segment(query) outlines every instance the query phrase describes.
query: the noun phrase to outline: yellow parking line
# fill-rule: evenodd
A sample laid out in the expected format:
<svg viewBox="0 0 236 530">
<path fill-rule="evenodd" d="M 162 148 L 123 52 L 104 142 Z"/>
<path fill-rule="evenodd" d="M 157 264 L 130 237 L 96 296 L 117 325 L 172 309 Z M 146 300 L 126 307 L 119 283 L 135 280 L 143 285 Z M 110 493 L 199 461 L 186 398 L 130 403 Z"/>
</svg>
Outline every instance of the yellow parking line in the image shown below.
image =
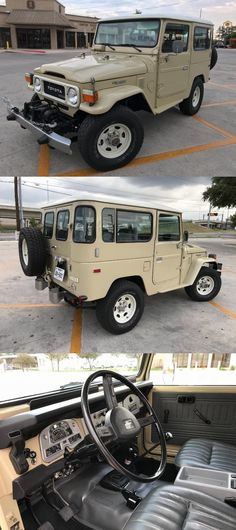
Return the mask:
<svg viewBox="0 0 236 530">
<path fill-rule="evenodd" d="M 233 134 L 207 121 L 200 117 L 195 115 L 194 117 L 193 115 L 193 120 L 194 118 L 196 122 L 197 121 L 221 134 L 226 137 L 233 138 L 234 136 Z"/>
<path fill-rule="evenodd" d="M 81 352 L 81 344 L 82 324 L 82 309 L 75 309 L 72 330 L 70 353 L 77 353 L 77 354 Z"/>
<path fill-rule="evenodd" d="M 229 268 L 231 267 L 223 267 L 222 273 L 223 272 L 227 272 L 231 274 L 236 275 L 236 272 L 231 269 Z"/>
<path fill-rule="evenodd" d="M 149 155 L 132 160 L 126 167 L 127 168 L 135 167 L 141 165 L 147 164 L 170 159 L 182 156 L 194 154 L 198 152 L 208 151 L 208 150 L 221 148 L 232 145 L 236 144 L 236 136 L 231 136 L 223 140 L 219 140 L 211 143 L 188 147 L 170 151 Z M 89 169 L 83 169 L 64 173 L 64 172 L 56 175 L 57 177 L 72 176 L 91 176 L 101 174 L 101 172 L 97 172 L 93 170 Z"/>
<path fill-rule="evenodd" d="M 209 81 L 209 84 L 212 85 L 217 86 L 223 89 L 234 90 L 236 90 L 236 85 L 226 84 L 222 84 L 216 83 L 212 81 Z"/>
<path fill-rule="evenodd" d="M 38 176 L 49 176 L 49 161 L 50 157 L 48 145 L 41 145 L 39 149 L 39 153 L 38 170 Z"/>
<path fill-rule="evenodd" d="M 214 103 L 204 104 L 200 107 L 202 108 L 213 107 L 217 106 L 221 106 L 232 105 L 236 104 L 236 100 L 229 100 L 225 101 L 219 102 Z"/>
<path fill-rule="evenodd" d="M 217 303 L 213 301 L 209 301 L 210 304 L 214 307 L 219 310 L 226 315 L 234 319 L 236 319 L 236 313 L 233 312 L 224 307 Z"/>
<path fill-rule="evenodd" d="M 65 305 L 61 304 L 25 304 L 21 303 L 17 304 L 6 304 L 2 303 L 4 304 L 0 304 L 0 309 L 13 308 L 40 308 L 65 307 Z"/>
</svg>

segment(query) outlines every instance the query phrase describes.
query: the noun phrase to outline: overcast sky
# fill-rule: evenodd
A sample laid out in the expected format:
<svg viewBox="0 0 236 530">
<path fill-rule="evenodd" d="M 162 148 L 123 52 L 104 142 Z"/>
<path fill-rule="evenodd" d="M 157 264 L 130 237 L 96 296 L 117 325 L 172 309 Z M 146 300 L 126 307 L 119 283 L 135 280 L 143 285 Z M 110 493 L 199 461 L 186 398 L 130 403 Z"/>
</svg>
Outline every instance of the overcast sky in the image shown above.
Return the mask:
<svg viewBox="0 0 236 530">
<path fill-rule="evenodd" d="M 152 201 L 156 201 L 158 205 L 165 205 L 177 210 L 183 211 L 185 219 L 198 219 L 208 212 L 210 205 L 202 200 L 202 193 L 211 182 L 210 177 L 194 177 L 190 178 L 182 177 L 145 177 L 145 179 L 141 177 L 66 177 L 65 178 L 22 177 L 22 185 L 23 205 L 36 207 L 54 201 L 58 201 L 75 197 L 85 198 L 89 192 L 96 193 L 98 198 L 102 199 L 104 195 L 109 195 L 117 198 L 122 197 L 133 199 L 138 199 L 144 202 Z M 0 204 L 14 204 L 14 198 L 13 177 L 0 177 Z M 221 214 L 227 215 L 227 209 L 217 211 Z M 234 213 L 231 209 L 230 213 Z"/>
<path fill-rule="evenodd" d="M 172 14 L 176 14 L 199 17 L 202 8 L 202 18 L 211 19 L 216 28 L 228 19 L 236 25 L 236 0 L 167 0 L 163 0 L 158 3 L 154 0 L 144 1 L 146 0 L 136 0 L 131 3 L 126 0 L 103 0 L 102 2 L 97 0 L 60 0 L 66 8 L 67 13 L 95 16 L 99 18 L 108 16 L 127 15 L 133 14 L 136 9 L 142 10 L 142 14 L 157 14 L 163 12 L 167 12 Z M 4 0 L 0 0 L 0 5 L 5 5 Z"/>
</svg>

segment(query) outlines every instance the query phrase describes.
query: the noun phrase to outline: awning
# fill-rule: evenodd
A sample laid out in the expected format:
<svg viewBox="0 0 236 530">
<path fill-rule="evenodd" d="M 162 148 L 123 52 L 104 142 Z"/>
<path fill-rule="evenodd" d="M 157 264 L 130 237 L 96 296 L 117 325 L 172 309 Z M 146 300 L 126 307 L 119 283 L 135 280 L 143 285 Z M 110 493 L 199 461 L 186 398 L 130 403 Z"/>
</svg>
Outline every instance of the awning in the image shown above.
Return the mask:
<svg viewBox="0 0 236 530">
<path fill-rule="evenodd" d="M 37 10 L 39 11 L 21 10 L 13 10 L 9 15 L 7 19 L 7 23 L 15 25 L 19 25 L 40 26 L 51 26 L 76 28 L 76 26 L 63 15 L 53 11 L 43 11 Z"/>
</svg>

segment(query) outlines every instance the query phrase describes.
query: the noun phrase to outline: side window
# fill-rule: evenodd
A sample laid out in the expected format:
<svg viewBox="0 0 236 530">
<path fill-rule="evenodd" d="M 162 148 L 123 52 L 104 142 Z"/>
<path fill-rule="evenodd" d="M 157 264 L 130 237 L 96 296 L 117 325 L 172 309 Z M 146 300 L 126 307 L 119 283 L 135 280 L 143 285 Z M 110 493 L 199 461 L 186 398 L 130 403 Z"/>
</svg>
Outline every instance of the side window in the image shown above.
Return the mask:
<svg viewBox="0 0 236 530">
<path fill-rule="evenodd" d="M 236 354 L 206 353 L 180 353 L 178 354 L 155 354 L 153 358 L 150 375 L 150 379 L 153 381 L 154 385 L 171 385 L 175 386 L 182 385 L 198 386 L 204 385 L 208 386 L 223 385 L 225 386 L 234 384 L 234 375 L 236 368 Z"/>
<path fill-rule="evenodd" d="M 115 238 L 115 209 L 108 208 L 104 208 L 102 212 L 102 238 L 104 242 L 114 242 Z"/>
<path fill-rule="evenodd" d="M 88 206 L 78 206 L 75 211 L 74 227 L 73 234 L 73 238 L 74 242 L 79 243 L 93 243 L 96 238 L 96 223 L 95 208 Z"/>
<path fill-rule="evenodd" d="M 212 31 L 211 28 L 203 27 L 195 27 L 194 30 L 194 34 L 193 49 L 196 50 L 200 51 L 201 50 L 205 50 L 210 48 L 211 39 L 211 35 Z"/>
<path fill-rule="evenodd" d="M 69 215 L 69 210 L 61 210 L 63 211 L 59 211 L 57 215 L 56 234 L 56 239 L 59 240 L 66 241 L 68 236 Z"/>
<path fill-rule="evenodd" d="M 150 213 L 141 212 L 133 211 L 117 210 L 117 242 L 146 242 L 150 240 L 152 236 L 152 214 Z"/>
<path fill-rule="evenodd" d="M 52 212 L 47 212 L 45 215 L 44 219 L 44 223 L 43 234 L 46 238 L 52 238 L 53 234 L 54 217 L 54 213 Z"/>
<path fill-rule="evenodd" d="M 161 213 L 159 216 L 158 237 L 158 241 L 179 241 L 180 239 L 180 219 L 178 215 L 176 215 Z"/>
<path fill-rule="evenodd" d="M 184 24 L 170 23 L 166 24 L 165 32 L 162 45 L 162 53 L 179 53 L 186 52 L 188 48 L 189 32 L 189 26 Z"/>
</svg>

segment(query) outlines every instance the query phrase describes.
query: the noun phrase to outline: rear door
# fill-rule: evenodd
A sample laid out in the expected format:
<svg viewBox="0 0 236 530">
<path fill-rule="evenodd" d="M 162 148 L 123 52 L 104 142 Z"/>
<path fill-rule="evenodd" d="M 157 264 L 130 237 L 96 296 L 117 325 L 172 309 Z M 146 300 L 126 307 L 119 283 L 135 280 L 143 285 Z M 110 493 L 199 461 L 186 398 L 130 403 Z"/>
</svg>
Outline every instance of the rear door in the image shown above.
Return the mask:
<svg viewBox="0 0 236 530">
<path fill-rule="evenodd" d="M 181 219 L 180 214 L 171 214 L 168 212 L 159 212 L 157 218 L 157 238 L 155 244 L 153 274 L 153 281 L 157 286 L 159 291 L 163 291 L 176 288 L 179 286 L 182 257 L 182 242 Z"/>
<path fill-rule="evenodd" d="M 70 251 L 70 246 L 72 227 L 72 215 L 71 206 L 64 206 L 45 213 L 44 222 L 44 235 L 48 241 L 49 252 L 51 257 L 50 262 L 53 277 L 59 284 L 65 281 L 68 275 Z"/>
</svg>

